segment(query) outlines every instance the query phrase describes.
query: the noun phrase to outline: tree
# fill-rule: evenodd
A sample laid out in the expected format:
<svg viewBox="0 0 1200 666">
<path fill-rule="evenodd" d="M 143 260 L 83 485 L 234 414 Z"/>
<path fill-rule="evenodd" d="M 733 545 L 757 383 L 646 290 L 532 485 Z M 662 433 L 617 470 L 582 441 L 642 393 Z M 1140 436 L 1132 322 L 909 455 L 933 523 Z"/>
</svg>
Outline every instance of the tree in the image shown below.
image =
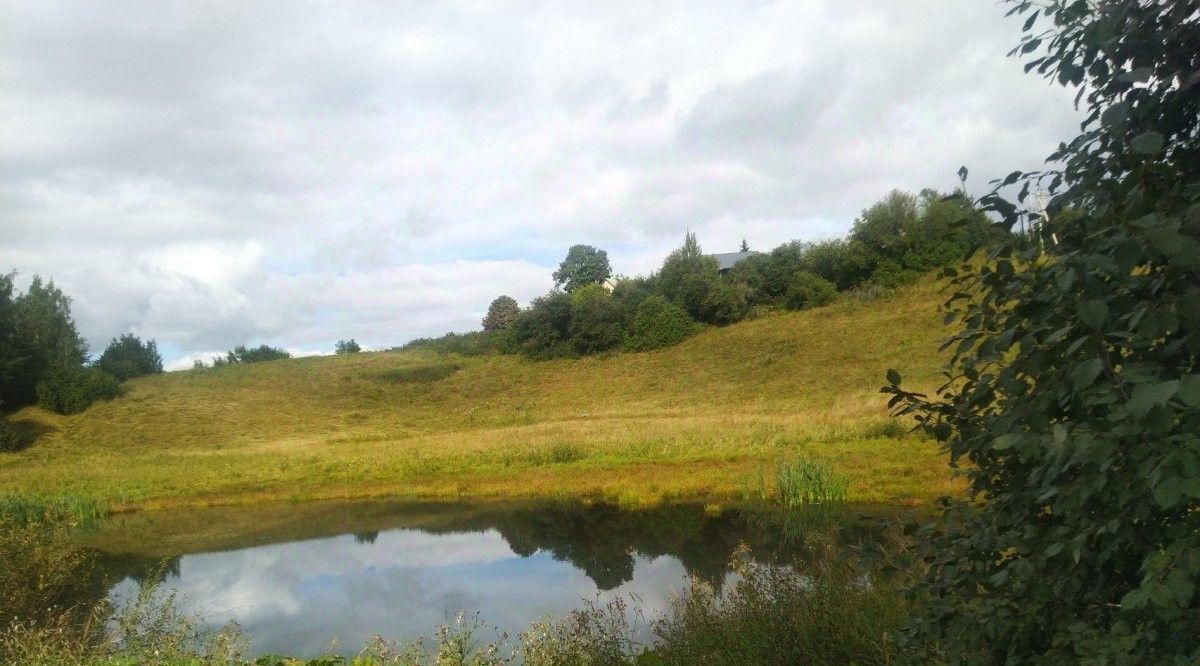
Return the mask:
<svg viewBox="0 0 1200 666">
<path fill-rule="evenodd" d="M 697 241 L 695 234 L 689 232 L 685 236 L 683 245 L 670 253 L 664 262 L 657 276 L 656 285 L 664 297 L 684 308 L 693 318 L 700 319 L 704 317 L 704 305 L 708 291 L 719 278 L 718 265 L 714 258 L 704 255 Z"/>
<path fill-rule="evenodd" d="M 335 354 L 342 355 L 353 354 L 361 352 L 361 347 L 354 338 L 347 340 L 339 340 L 335 345 Z"/>
<path fill-rule="evenodd" d="M 18 374 L 29 357 L 27 348 L 22 339 L 19 330 L 18 305 L 14 296 L 14 273 L 0 275 L 0 408 L 3 408 L 4 400 L 12 401 L 16 397 L 11 390 L 18 381 Z"/>
<path fill-rule="evenodd" d="M 162 373 L 164 367 L 154 339 L 144 343 L 137 337 L 131 334 L 125 334 L 118 339 L 114 338 L 96 362 L 94 366 L 121 381 L 139 376 Z"/>
<path fill-rule="evenodd" d="M 611 268 L 606 252 L 587 245 L 573 245 L 568 251 L 567 255 L 553 275 L 555 286 L 561 287 L 568 292 L 590 284 L 600 284 L 611 276 Z"/>
<path fill-rule="evenodd" d="M 29 405 L 37 400 L 37 386 L 52 369 L 81 366 L 87 357 L 87 344 L 78 333 L 70 312 L 70 299 L 52 282 L 43 282 L 39 276 L 34 277 L 27 292 L 12 299 L 12 275 L 9 275 L 0 289 L 6 293 L 8 301 L 4 308 L 9 310 L 9 358 L 7 362 L 10 380 L 0 384 L 0 401 L 9 406 Z"/>
<path fill-rule="evenodd" d="M 744 237 L 741 242 L 740 248 L 739 252 L 749 252 L 750 248 L 746 239 Z"/>
<path fill-rule="evenodd" d="M 904 638 L 920 663 L 1197 663 L 1200 659 L 1200 428 L 1200 84 L 1196 58 L 1200 50 L 1200 1 L 1167 2 L 1049 0 L 1043 3 L 1015 2 L 1011 14 L 1025 15 L 1024 36 L 1014 53 L 1032 58 L 1025 68 L 1078 88 L 1087 112 L 1080 134 L 1049 157 L 1062 168 L 1009 175 L 978 202 L 1010 231 L 1030 216 L 1019 208 L 1031 188 L 1044 183 L 1051 193 L 1049 230 L 1058 238 L 1042 254 L 1037 244 L 1005 240 L 990 248 L 986 262 L 949 271 L 955 287 L 947 316 L 960 322 L 946 383 L 933 399 L 901 388 L 901 376 L 890 370 L 887 390 L 898 413 L 913 415 L 944 446 L 969 483 L 969 500 L 948 500 L 940 520 L 926 533 L 925 584 Z M 1016 204 L 999 192 L 1008 186 L 1020 187 Z"/>
<path fill-rule="evenodd" d="M 496 331 L 506 329 L 512 326 L 520 312 L 519 306 L 516 300 L 509 296 L 501 295 L 492 301 L 485 316 L 482 321 L 484 331 Z"/>
</svg>

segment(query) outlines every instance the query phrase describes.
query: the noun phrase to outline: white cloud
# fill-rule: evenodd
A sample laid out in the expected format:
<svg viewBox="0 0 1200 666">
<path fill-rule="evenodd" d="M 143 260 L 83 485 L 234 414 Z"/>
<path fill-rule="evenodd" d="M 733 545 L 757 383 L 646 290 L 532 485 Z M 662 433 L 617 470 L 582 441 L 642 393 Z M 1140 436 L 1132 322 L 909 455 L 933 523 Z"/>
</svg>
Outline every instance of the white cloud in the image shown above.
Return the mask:
<svg viewBox="0 0 1200 666">
<path fill-rule="evenodd" d="M 975 187 L 1012 169 L 1033 167 L 1076 128 L 1070 93 L 1023 74 L 1019 62 L 1005 58 L 1020 28 L 991 3 L 815 2 L 592 4 L 535 3 L 337 4 L 312 3 L 174 4 L 132 1 L 124 4 L 10 3 L 0 6 L 0 88 L 0 267 L 53 276 L 74 297 L 78 321 L 94 346 L 127 330 L 157 338 L 179 364 L 203 351 L 262 341 L 304 349 L 325 349 L 342 336 L 385 347 L 412 337 L 474 327 L 490 299 L 505 291 L 524 301 L 549 287 L 549 274 L 568 245 L 586 241 L 608 249 L 618 272 L 650 271 L 690 227 L 712 251 L 733 248 L 744 236 L 756 247 L 841 234 L 859 211 L 892 188 L 953 187 L 958 166 L 969 165 Z"/>
</svg>

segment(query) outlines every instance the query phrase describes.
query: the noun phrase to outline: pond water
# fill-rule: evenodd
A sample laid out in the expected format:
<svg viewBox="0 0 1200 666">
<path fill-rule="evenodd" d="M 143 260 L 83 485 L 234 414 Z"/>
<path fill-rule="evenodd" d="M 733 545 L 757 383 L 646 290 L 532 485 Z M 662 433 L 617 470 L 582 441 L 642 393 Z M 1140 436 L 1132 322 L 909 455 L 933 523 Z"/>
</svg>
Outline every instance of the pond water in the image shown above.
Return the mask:
<svg viewBox="0 0 1200 666">
<path fill-rule="evenodd" d="M 728 561 L 740 542 L 749 544 L 757 559 L 786 555 L 790 541 L 767 511 L 748 507 L 707 508 L 699 504 L 676 504 L 649 509 L 623 510 L 610 504 L 523 504 L 485 505 L 368 503 L 300 504 L 119 515 L 91 536 L 88 544 L 100 551 L 106 589 L 115 599 L 129 598 L 154 571 L 165 571 L 164 586 L 177 591 L 180 611 L 201 616 L 212 626 L 235 620 L 246 633 L 252 654 L 275 653 L 310 656 L 330 651 L 353 654 L 376 634 L 400 641 L 432 636 L 433 630 L 462 611 L 477 613 L 489 625 L 478 637 L 489 642 L 501 631 L 514 637 L 538 617 L 563 614 L 592 599 L 604 604 L 621 595 L 650 620 L 667 607 L 670 597 L 694 576 L 719 587 L 728 583 Z"/>
</svg>

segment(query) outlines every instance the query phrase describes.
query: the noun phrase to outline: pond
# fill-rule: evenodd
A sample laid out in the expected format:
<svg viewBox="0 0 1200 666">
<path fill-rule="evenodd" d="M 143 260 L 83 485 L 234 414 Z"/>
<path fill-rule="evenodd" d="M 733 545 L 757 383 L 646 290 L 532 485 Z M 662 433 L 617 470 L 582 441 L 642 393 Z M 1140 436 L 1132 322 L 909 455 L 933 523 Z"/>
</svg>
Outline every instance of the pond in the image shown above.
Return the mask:
<svg viewBox="0 0 1200 666">
<path fill-rule="evenodd" d="M 717 507 L 685 503 L 629 511 L 604 503 L 453 504 L 362 502 L 292 504 L 141 513 L 115 517 L 88 538 L 88 545 L 99 550 L 105 589 L 117 600 L 128 598 L 157 571 L 164 574 L 164 587 L 177 590 L 179 608 L 215 626 L 236 620 L 249 639 L 251 654 L 276 653 L 310 656 L 332 651 L 351 655 L 377 634 L 400 641 L 432 636 L 433 630 L 462 611 L 478 615 L 489 625 L 479 637 L 487 642 L 503 631 L 513 638 L 539 617 L 564 614 L 590 600 L 605 603 L 621 595 L 650 620 L 666 608 L 671 597 L 694 577 L 719 587 L 729 583 L 729 558 L 743 541 L 759 559 L 786 556 L 794 540 L 765 507 Z"/>
</svg>

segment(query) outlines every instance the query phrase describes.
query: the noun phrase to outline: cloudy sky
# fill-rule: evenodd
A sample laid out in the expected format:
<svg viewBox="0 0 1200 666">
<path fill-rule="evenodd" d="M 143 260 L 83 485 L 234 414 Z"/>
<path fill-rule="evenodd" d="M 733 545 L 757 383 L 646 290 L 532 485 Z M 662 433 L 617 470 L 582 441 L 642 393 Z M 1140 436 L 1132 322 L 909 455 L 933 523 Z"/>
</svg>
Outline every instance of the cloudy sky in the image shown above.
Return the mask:
<svg viewBox="0 0 1200 666">
<path fill-rule="evenodd" d="M 154 338 L 174 367 L 241 343 L 268 343 L 302 351 L 330 351 L 335 339 L 353 337 L 370 348 L 388 347 L 421 336 L 475 328 L 492 297 L 505 292 L 524 302 L 551 287 L 550 273 L 572 243 L 590 243 L 607 250 L 617 273 L 648 273 L 690 228 L 708 251 L 732 251 L 744 236 L 756 248 L 843 235 L 861 210 L 892 188 L 953 187 L 959 165 L 970 167 L 973 190 L 1013 169 L 1034 167 L 1078 126 L 1071 93 L 1022 73 L 1020 62 L 1005 58 L 1021 27 L 993 0 L 613 3 L 609 2 L 62 2 L 32 0 L 0 3 L 0 269 L 53 277 L 74 299 L 75 319 L 96 350 L 123 331 Z"/>
</svg>

